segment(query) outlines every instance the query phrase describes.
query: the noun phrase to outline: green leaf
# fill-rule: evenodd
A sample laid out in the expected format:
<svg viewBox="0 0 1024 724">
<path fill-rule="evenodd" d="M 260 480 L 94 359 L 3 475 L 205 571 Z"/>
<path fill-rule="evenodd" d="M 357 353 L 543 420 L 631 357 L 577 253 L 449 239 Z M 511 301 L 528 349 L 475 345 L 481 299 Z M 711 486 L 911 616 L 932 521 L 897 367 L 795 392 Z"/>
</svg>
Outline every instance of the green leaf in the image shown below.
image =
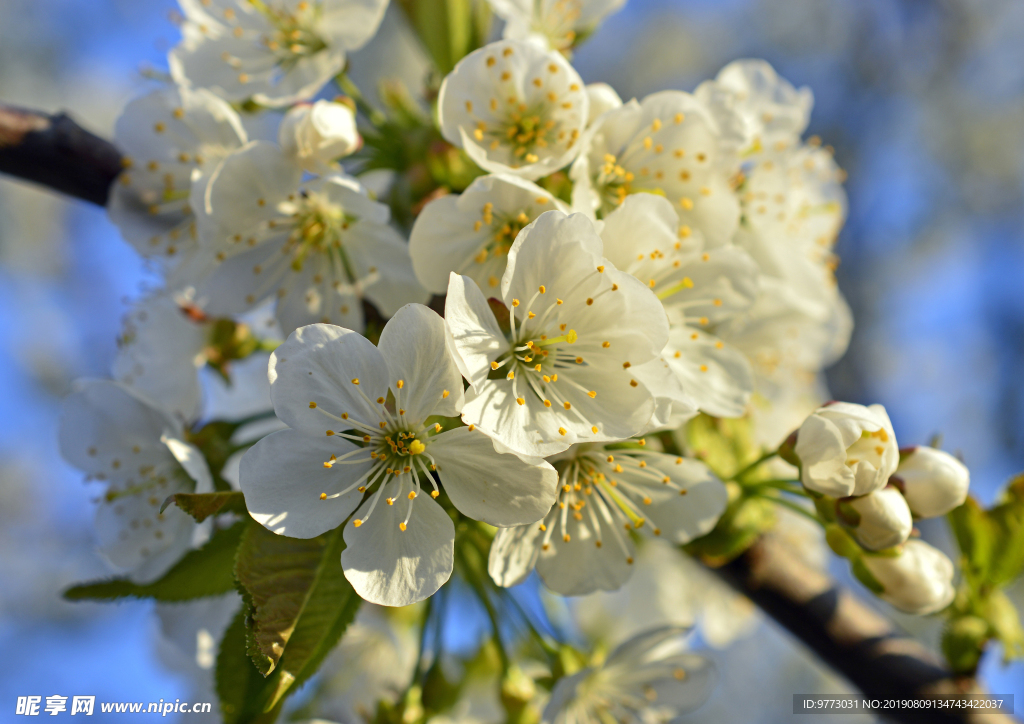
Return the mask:
<svg viewBox="0 0 1024 724">
<path fill-rule="evenodd" d="M 192 516 L 197 522 L 201 522 L 212 515 L 233 512 L 231 513 L 247 514 L 247 509 L 245 505 L 244 495 L 239 491 L 199 494 L 180 493 L 169 496 L 164 502 L 160 510 L 161 514 L 171 503 L 175 504 L 184 512 Z"/>
<path fill-rule="evenodd" d="M 250 526 L 248 521 L 240 521 L 229 527 L 217 530 L 201 548 L 189 552 L 160 579 L 149 584 L 137 584 L 126 578 L 118 578 L 73 586 L 64 592 L 64 598 L 71 601 L 90 600 L 113 600 L 126 597 L 147 598 L 168 602 L 182 601 L 223 594 L 235 590 L 233 568 L 236 550 L 244 530 Z"/>
<path fill-rule="evenodd" d="M 267 707 L 275 706 L 313 674 L 355 616 L 361 601 L 343 574 L 339 560 L 344 547 L 341 527 L 320 537 L 308 540 L 293 539 L 271 533 L 260 526 L 253 526 L 246 533 L 239 547 L 235 570 L 236 576 L 252 606 L 252 620 L 247 649 L 257 668 L 268 677 L 270 696 Z"/>
<path fill-rule="evenodd" d="M 215 683 L 224 724 L 262 723 L 274 722 L 281 707 L 265 707 L 270 698 L 270 684 L 255 667 L 246 652 L 247 623 L 250 619 L 250 609 L 247 604 L 242 606 L 225 633 L 220 645 L 215 670 Z"/>
</svg>

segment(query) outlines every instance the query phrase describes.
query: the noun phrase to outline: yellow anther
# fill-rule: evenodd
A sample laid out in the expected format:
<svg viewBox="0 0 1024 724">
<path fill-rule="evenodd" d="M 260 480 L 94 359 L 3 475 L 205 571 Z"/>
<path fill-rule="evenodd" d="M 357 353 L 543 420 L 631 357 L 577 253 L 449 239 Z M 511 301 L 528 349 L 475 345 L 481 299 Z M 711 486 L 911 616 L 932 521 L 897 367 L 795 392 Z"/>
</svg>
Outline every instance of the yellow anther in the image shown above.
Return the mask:
<svg viewBox="0 0 1024 724">
<path fill-rule="evenodd" d="M 409 455 L 416 455 L 420 454 L 424 452 L 426 448 L 425 443 L 417 439 L 413 440 L 409 446 Z"/>
<path fill-rule="evenodd" d="M 400 531 L 404 532 L 407 530 L 407 526 L 405 522 L 400 522 L 399 525 Z"/>
<path fill-rule="evenodd" d="M 593 298 L 587 298 L 586 303 L 588 306 L 592 305 L 594 301 Z"/>
<path fill-rule="evenodd" d="M 566 342 L 569 344 L 574 344 L 578 339 L 578 335 L 574 329 L 570 329 L 566 336 Z"/>
<path fill-rule="evenodd" d="M 475 426 L 474 424 L 470 424 L 467 429 L 471 432 L 475 430 Z"/>
<path fill-rule="evenodd" d="M 680 204 L 682 208 L 688 210 L 692 210 L 693 206 L 693 202 L 690 198 L 686 197 L 682 197 L 680 200 Z"/>
<path fill-rule="evenodd" d="M 631 363 L 627 361 L 623 363 L 623 369 L 627 369 L 631 367 Z"/>
<path fill-rule="evenodd" d="M 385 402 L 385 398 L 381 396 L 382 397 L 378 397 L 376 401 L 377 401 L 378 404 L 384 404 Z"/>
<path fill-rule="evenodd" d="M 326 436 L 332 436 L 335 434 L 333 430 L 326 430 Z"/>
<path fill-rule="evenodd" d="M 596 398 L 597 392 L 593 390 L 592 390 L 587 393 L 590 398 Z"/>
<path fill-rule="evenodd" d="M 309 404 L 309 408 L 311 409 L 315 409 L 317 407 L 317 403 L 313 401 L 312 400 Z"/>
<path fill-rule="evenodd" d="M 513 380 L 515 376 L 515 374 L 514 369 L 507 374 L 507 379 L 509 380 Z"/>
<path fill-rule="evenodd" d="M 563 427 L 559 427 L 558 431 L 560 435 L 564 436 L 567 434 L 567 430 Z"/>
<path fill-rule="evenodd" d="M 579 356 L 575 358 L 575 362 L 578 364 L 582 364 L 583 362 L 583 358 L 580 356 Z M 556 377 L 553 379 L 557 379 L 557 375 Z"/>
<path fill-rule="evenodd" d="M 514 307 L 518 307 L 520 303 L 518 299 L 513 299 L 512 302 L 512 306 Z"/>
<path fill-rule="evenodd" d="M 446 399 L 450 394 L 449 390 L 445 389 L 447 390 L 443 390 L 442 395 L 442 399 Z"/>
<path fill-rule="evenodd" d="M 382 421 L 379 423 L 380 428 L 383 429 L 386 427 L 386 422 Z"/>
<path fill-rule="evenodd" d="M 400 389 L 404 388 L 404 380 L 398 380 L 396 384 L 397 384 L 398 389 Z"/>
<path fill-rule="evenodd" d="M 430 494 L 433 499 L 436 499 L 439 495 L 439 491 L 435 491 L 437 490 L 433 491 Z"/>
<path fill-rule="evenodd" d="M 632 380 L 630 380 L 630 386 L 632 387 L 636 387 L 638 386 L 638 382 L 634 379 Z"/>
<path fill-rule="evenodd" d="M 321 493 L 319 497 L 320 497 L 320 500 L 326 500 L 327 498 L 327 494 L 325 493 Z"/>
<path fill-rule="evenodd" d="M 388 497 L 387 499 L 386 497 L 386 502 L 389 506 L 394 504 L 394 498 L 390 497 Z"/>
<path fill-rule="evenodd" d="M 357 378 L 353 378 L 351 381 L 351 383 L 355 385 L 359 385 L 360 383 L 359 379 Z"/>
<path fill-rule="evenodd" d="M 349 416 L 348 417 L 348 413 L 342 413 L 341 417 L 343 420 L 347 420 Z"/>
<path fill-rule="evenodd" d="M 597 267 L 597 271 L 600 273 L 603 273 L 605 269 L 605 266 L 603 265 Z"/>
<path fill-rule="evenodd" d="M 563 403 L 564 408 L 567 410 L 571 409 L 571 404 L 567 401 Z"/>
<path fill-rule="evenodd" d="M 540 285 L 539 287 L 539 291 L 542 295 L 543 294 L 546 292 L 546 288 L 544 285 Z"/>
<path fill-rule="evenodd" d="M 353 526 L 357 528 L 361 526 L 363 521 L 360 519 L 356 519 L 354 520 L 353 521 Z"/>
</svg>

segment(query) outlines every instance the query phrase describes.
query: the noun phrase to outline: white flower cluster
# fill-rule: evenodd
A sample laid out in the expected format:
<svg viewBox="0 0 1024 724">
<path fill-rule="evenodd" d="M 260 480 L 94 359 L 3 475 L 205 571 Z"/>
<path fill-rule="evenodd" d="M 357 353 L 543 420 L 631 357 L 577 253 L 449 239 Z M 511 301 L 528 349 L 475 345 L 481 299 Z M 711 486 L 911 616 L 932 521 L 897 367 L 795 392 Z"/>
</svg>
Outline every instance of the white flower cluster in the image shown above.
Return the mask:
<svg viewBox="0 0 1024 724">
<path fill-rule="evenodd" d="M 845 211 L 838 172 L 826 151 L 800 140 L 810 109 L 809 91 L 796 91 L 762 62 L 738 61 L 692 94 L 670 90 L 624 104 L 607 85 L 585 86 L 563 52 L 620 3 L 494 3 L 507 22 L 505 39 L 472 52 L 443 80 L 437 104 L 440 133 L 485 171 L 460 194 L 436 195 L 418 214 L 407 243 L 385 207 L 337 162 L 362 146 L 351 102 L 309 100 L 375 32 L 386 4 L 375 0 L 270 1 L 207 0 L 184 2 L 184 40 L 169 56 L 174 83 L 130 102 L 117 126 L 117 139 L 127 156 L 109 211 L 129 242 L 163 271 L 167 287 L 140 301 L 129 317 L 114 375 L 136 394 L 190 424 L 202 410 L 196 369 L 208 364 L 220 371 L 262 344 L 238 315 L 269 307 L 287 340 L 270 359 L 271 393 L 275 414 L 291 428 L 261 439 L 242 460 L 240 482 L 252 517 L 279 534 L 311 538 L 348 521 L 342 566 L 361 596 L 386 605 L 404 605 L 432 595 L 452 574 L 456 512 L 500 527 L 491 555 L 490 572 L 500 585 L 513 585 L 536 567 L 551 589 L 568 595 L 618 588 L 628 577 L 638 531 L 683 544 L 710 531 L 728 503 L 725 488 L 702 463 L 644 446 L 644 433 L 676 428 L 700 411 L 725 418 L 745 415 L 755 389 L 763 394 L 816 373 L 845 343 L 843 302 L 832 281 L 828 253 Z M 275 143 L 247 138 L 238 102 L 287 108 Z M 389 320 L 376 347 L 363 337 L 365 303 Z M 431 293 L 447 295 L 443 319 L 425 307 Z M 553 192 L 553 173 L 572 187 Z"/>
<path fill-rule="evenodd" d="M 497 587 L 515 586 L 535 570 L 550 590 L 566 596 L 620 588 L 628 580 L 644 535 L 683 545 L 709 534 L 731 504 L 744 502 L 745 469 L 724 484 L 677 433 L 697 415 L 769 422 L 809 412 L 796 401 L 815 395 L 820 371 L 845 351 L 852 322 L 835 282 L 832 248 L 846 215 L 842 173 L 816 138 L 803 139 L 813 101 L 762 61 L 735 61 L 691 93 L 670 89 L 624 103 L 607 84 L 585 85 L 570 61 L 572 49 L 624 0 L 490 0 L 505 25 L 504 37 L 464 56 L 439 86 L 435 119 L 393 121 L 368 105 L 344 74 L 346 55 L 369 41 L 382 20 L 387 0 L 182 0 L 184 40 L 169 55 L 172 82 L 129 103 L 117 124 L 115 140 L 126 156 L 108 211 L 127 241 L 161 273 L 164 285 L 139 300 L 127 316 L 112 381 L 86 381 L 66 400 L 61 447 L 68 461 L 108 485 L 98 513 L 102 551 L 114 566 L 139 581 L 152 581 L 201 540 L 206 530 L 166 501 L 170 494 L 228 489 L 232 465 L 209 471 L 199 422 L 211 420 L 198 372 L 207 366 L 240 387 L 236 362 L 269 350 L 269 398 L 279 427 L 256 441 L 220 441 L 242 456 L 236 478 L 251 518 L 277 535 L 310 539 L 342 527 L 344 575 L 363 599 L 389 607 L 422 602 L 450 579 L 467 535 L 493 536 L 486 570 Z M 884 409 L 834 403 L 807 417 L 794 442 L 806 493 L 831 512 L 830 541 L 882 597 L 911 612 L 935 612 L 951 598 L 952 565 L 941 553 L 910 537 L 913 517 L 941 516 L 966 497 L 967 470 L 953 458 L 925 447 L 900 452 Z M 705 696 L 709 680 L 708 662 L 683 652 L 675 628 L 636 636 L 607 658 L 557 682 L 543 721 L 671 720 Z M 412 155 L 418 133 L 429 135 L 431 150 L 409 167 L 391 168 L 376 153 L 383 142 Z M 369 171 L 387 167 L 404 184 L 386 206 L 370 191 Z M 247 113 L 279 110 L 277 141 L 250 139 Z M 451 157 L 473 172 L 461 185 L 436 169 Z M 354 97 L 320 98 L 333 78 Z M 363 142 L 355 108 L 374 127 Z M 426 176 L 432 181 L 417 199 L 409 190 Z M 778 441 L 783 424 L 755 434 Z M 222 417 L 245 417 L 239 402 Z"/>
<path fill-rule="evenodd" d="M 914 520 L 942 516 L 965 502 L 969 486 L 969 470 L 951 454 L 929 447 L 898 448 L 893 427 L 882 405 L 864 406 L 842 402 L 827 404 L 808 417 L 797 432 L 793 450 L 800 462 L 802 485 L 816 496 L 819 508 L 832 506 L 837 524 L 850 532 L 860 548 L 845 547 L 834 538 L 830 541 L 839 553 L 863 564 L 870 585 L 877 588 L 881 597 L 902 610 L 923 615 L 945 608 L 953 599 L 953 563 L 940 551 L 920 540 L 910 540 Z"/>
</svg>

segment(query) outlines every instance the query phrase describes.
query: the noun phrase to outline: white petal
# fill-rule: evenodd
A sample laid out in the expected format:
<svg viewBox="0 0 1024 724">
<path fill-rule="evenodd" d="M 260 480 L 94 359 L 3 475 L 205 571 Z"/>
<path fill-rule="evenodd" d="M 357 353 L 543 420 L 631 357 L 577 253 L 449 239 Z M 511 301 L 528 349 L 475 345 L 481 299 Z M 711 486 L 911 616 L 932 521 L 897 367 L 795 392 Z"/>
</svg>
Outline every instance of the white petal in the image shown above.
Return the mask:
<svg viewBox="0 0 1024 724">
<path fill-rule="evenodd" d="M 389 383 L 399 406 L 406 411 L 406 419 L 421 422 L 431 415 L 454 416 L 461 410 L 464 399 L 462 377 L 447 348 L 444 320 L 436 313 L 423 305 L 411 304 L 402 308 L 389 320 L 380 336 L 378 347 L 386 363 L 390 376 Z M 397 380 L 403 380 L 403 387 L 397 390 Z"/>
<path fill-rule="evenodd" d="M 450 336 L 455 361 L 463 375 L 474 385 L 485 381 L 490 370 L 489 363 L 498 356 L 499 351 L 507 347 L 507 342 L 482 292 L 472 279 L 451 273 L 445 305 L 445 324 Z"/>
<path fill-rule="evenodd" d="M 381 497 L 395 497 L 395 505 L 388 505 L 381 499 L 368 520 L 359 527 L 350 522 L 343 531 L 347 547 L 342 554 L 341 561 L 346 577 L 360 596 L 370 602 L 387 606 L 405 606 L 427 598 L 438 590 L 452 575 L 454 556 L 454 526 L 448 514 L 429 495 L 421 495 L 411 502 L 399 493 L 400 483 L 393 481 L 386 485 Z M 404 532 L 399 526 L 405 519 L 410 503 L 413 513 Z M 367 504 L 355 515 L 366 516 Z"/>
<path fill-rule="evenodd" d="M 635 556 L 635 548 L 630 536 L 610 529 L 618 523 L 600 518 L 601 542 L 599 547 L 589 519 L 579 523 L 569 514 L 565 530 L 571 539 L 567 542 L 563 539 L 561 526 L 557 524 L 557 518 L 548 518 L 546 523 L 549 527 L 556 526 L 547 550 L 542 550 L 536 564 L 536 568 L 545 585 L 553 591 L 566 596 L 584 595 L 599 590 L 613 591 L 621 587 L 632 573 L 632 560 Z M 615 540 L 616 534 L 621 535 L 625 550 Z"/>
<path fill-rule="evenodd" d="M 325 437 L 325 430 L 345 430 L 347 422 L 337 419 L 344 414 L 368 424 L 376 425 L 380 415 L 372 401 L 388 393 L 387 367 L 383 357 L 374 345 L 358 333 L 330 325 L 317 324 L 297 329 L 271 356 L 269 366 L 271 396 L 277 416 L 294 429 L 312 436 Z"/>
<path fill-rule="evenodd" d="M 442 485 L 455 507 L 466 516 L 497 526 L 516 526 L 540 521 L 549 510 L 556 500 L 558 475 L 552 466 L 545 462 L 530 464 L 511 454 L 501 454 L 496 451 L 492 439 L 479 431 L 470 432 L 467 428 L 460 427 L 443 433 L 430 439 L 428 451 L 436 462 Z"/>
<path fill-rule="evenodd" d="M 336 498 L 330 497 L 347 488 L 373 466 L 367 455 L 354 457 L 367 460 L 362 464 L 344 464 L 340 462 L 328 469 L 324 465 L 333 455 L 340 457 L 358 448 L 345 440 L 307 436 L 293 430 L 282 430 L 264 437 L 247 451 L 241 461 L 240 484 L 250 516 L 272 532 L 294 538 L 313 538 L 337 527 L 347 518 L 362 500 L 362 494 L 355 490 Z M 321 493 L 326 493 L 329 498 L 322 500 Z"/>
<path fill-rule="evenodd" d="M 208 493 L 213 492 L 213 480 L 205 458 L 198 448 L 191 444 L 165 434 L 160 438 L 177 461 L 196 484 L 194 493 Z"/>
<path fill-rule="evenodd" d="M 556 209 L 568 212 L 568 207 L 544 189 L 529 181 L 506 174 L 480 176 L 460 195 L 447 195 L 430 202 L 418 216 L 410 237 L 409 247 L 417 277 L 430 291 L 440 294 L 445 291 L 451 272 L 467 275 L 483 288 L 490 288 L 492 279 L 499 283 L 506 266 L 506 252 L 493 248 L 483 262 L 475 261 L 479 253 L 492 243 L 501 228 L 522 213 L 531 222 L 546 210 Z M 484 206 L 491 203 L 491 223 L 485 223 Z M 514 239 L 513 233 L 508 239 L 509 245 Z"/>
<path fill-rule="evenodd" d="M 712 531 L 727 506 L 728 498 L 725 486 L 701 462 L 681 457 L 678 461 L 661 459 L 657 468 L 670 477 L 672 481 L 687 492 L 683 496 L 675 490 L 666 490 L 664 495 L 652 495 L 654 502 L 648 513 L 654 525 L 660 528 L 662 536 L 677 544 L 685 544 Z"/>
<path fill-rule="evenodd" d="M 531 524 L 498 529 L 492 542 L 489 554 L 488 571 L 493 581 L 499 586 L 506 587 L 517 585 L 525 580 L 535 567 L 540 550 L 540 543 L 542 532 L 538 524 Z"/>
<path fill-rule="evenodd" d="M 744 413 L 753 390 L 753 377 L 749 361 L 742 353 L 705 332 L 685 327 L 674 327 L 669 334 L 670 338 L 663 357 L 679 380 L 684 390 L 692 397 L 699 409 L 717 417 L 741 417 Z"/>
<path fill-rule="evenodd" d="M 182 425 L 165 412 L 149 403 L 129 388 L 113 381 L 88 379 L 76 381 L 75 389 L 62 403 L 59 435 L 61 456 L 76 467 L 88 473 L 108 475 L 118 470 L 136 467 L 143 464 L 158 465 L 172 461 L 173 457 L 160 441 L 161 436 L 168 432 L 174 435 L 181 435 Z"/>
</svg>

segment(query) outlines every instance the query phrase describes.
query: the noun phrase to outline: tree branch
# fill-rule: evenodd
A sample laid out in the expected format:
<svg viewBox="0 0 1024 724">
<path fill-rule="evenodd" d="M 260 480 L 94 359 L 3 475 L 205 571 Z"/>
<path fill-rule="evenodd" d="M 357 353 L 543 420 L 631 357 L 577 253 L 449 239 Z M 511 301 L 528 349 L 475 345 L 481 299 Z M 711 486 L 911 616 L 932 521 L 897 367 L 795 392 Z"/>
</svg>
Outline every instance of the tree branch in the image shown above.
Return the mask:
<svg viewBox="0 0 1024 724">
<path fill-rule="evenodd" d="M 825 575 L 803 564 L 769 534 L 732 562 L 713 571 L 746 596 L 811 649 L 822 660 L 872 699 L 947 698 L 982 693 L 973 679 L 956 677 L 927 649 L 917 641 L 896 631 L 891 622 L 864 604 Z M 0 105 L 0 172 L 10 174 L 99 205 L 105 205 L 111 185 L 121 171 L 121 155 L 112 144 L 82 129 L 65 114 L 53 116 Z M 906 709 L 886 714 L 894 720 L 908 724 L 949 724 L 979 721 L 985 724 L 998 724 L 1016 721 L 1005 713 L 980 713 L 967 709 Z"/>
<path fill-rule="evenodd" d="M 954 676 L 932 652 L 916 640 L 898 631 L 890 621 L 866 605 L 826 575 L 804 564 L 770 534 L 764 536 L 741 556 L 723 567 L 712 570 L 800 640 L 833 669 L 844 676 L 869 699 L 913 699 L 946 698 L 983 694 L 974 679 Z M 906 709 L 885 712 L 889 719 L 907 724 L 949 724 L 971 722 L 999 724 L 1017 721 L 1011 716 L 991 710 L 947 709 Z"/>
<path fill-rule="evenodd" d="M 0 104 L 0 172 L 38 183 L 65 194 L 102 206 L 106 205 L 111 185 L 122 169 L 120 152 L 110 143 L 84 130 L 66 114 L 50 115 Z"/>
</svg>

